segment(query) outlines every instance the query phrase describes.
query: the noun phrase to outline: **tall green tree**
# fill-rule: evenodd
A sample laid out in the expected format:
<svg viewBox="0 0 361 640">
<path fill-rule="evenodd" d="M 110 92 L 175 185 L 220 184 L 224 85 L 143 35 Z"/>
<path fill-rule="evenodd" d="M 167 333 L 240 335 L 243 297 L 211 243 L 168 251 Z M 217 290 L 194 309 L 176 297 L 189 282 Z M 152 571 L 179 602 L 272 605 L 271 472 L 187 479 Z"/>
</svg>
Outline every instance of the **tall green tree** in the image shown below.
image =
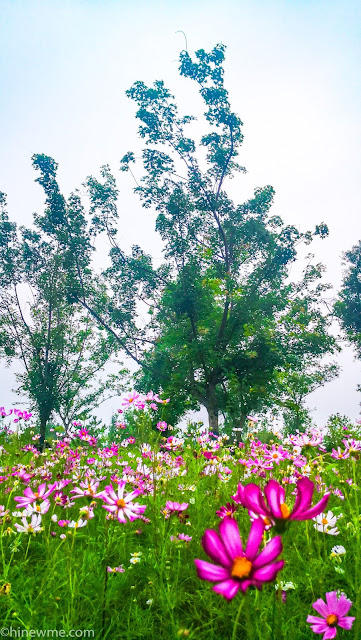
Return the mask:
<svg viewBox="0 0 361 640">
<path fill-rule="evenodd" d="M 241 119 L 232 111 L 224 82 L 224 46 L 218 45 L 209 54 L 200 49 L 193 60 L 186 51 L 180 54 L 180 73 L 196 85 L 205 107 L 205 122 L 199 125 L 193 115 L 181 115 L 172 95 L 161 80 L 149 87 L 139 80 L 126 93 L 138 105 L 139 135 L 144 144 L 141 154 L 141 174 L 134 189 L 144 207 L 157 211 L 156 227 L 164 243 L 164 263 L 156 270 L 150 258 L 136 245 L 128 255 L 121 247 L 121 231 L 129 212 L 122 221 L 117 209 L 118 189 L 108 167 L 102 167 L 100 180 L 90 176 L 85 183 L 90 205 L 86 216 L 76 195 L 67 201 L 61 194 L 56 177 L 56 163 L 47 156 L 34 156 L 33 165 L 40 173 L 38 180 L 45 190 L 47 207 L 41 224 L 59 243 L 65 255 L 69 297 L 83 306 L 120 347 L 139 366 L 138 385 L 145 390 L 151 388 L 173 396 L 168 421 L 176 422 L 186 411 L 203 405 L 207 409 L 211 428 L 217 432 L 220 414 L 231 424 L 243 423 L 248 412 L 264 410 L 274 401 L 276 388 L 280 391 L 280 380 L 284 380 L 283 399 L 287 393 L 287 375 L 313 369 L 323 356 L 336 351 L 336 344 L 329 332 L 329 319 L 322 306 L 322 296 L 326 286 L 321 282 L 322 266 L 308 261 L 298 282 L 290 281 L 290 267 L 296 258 L 299 245 L 307 245 L 316 237 L 324 238 L 329 232 L 323 223 L 311 231 L 302 232 L 270 213 L 275 191 L 269 186 L 255 189 L 253 197 L 241 204 L 235 203 L 226 190 L 227 180 L 246 170 L 237 160 L 243 139 Z M 110 265 L 98 274 L 92 266 L 92 247 L 98 234 L 106 234 L 110 244 Z M 133 151 L 122 158 L 121 168 L 135 176 L 140 160 Z M 140 322 L 138 309 L 148 310 L 148 323 Z"/>
<path fill-rule="evenodd" d="M 348 340 L 355 348 L 358 358 L 361 358 L 361 241 L 343 256 L 346 267 L 340 291 L 335 306 L 335 312 L 339 319 L 342 327 L 346 334 Z"/>
<path fill-rule="evenodd" d="M 284 381 L 289 372 L 300 372 L 337 348 L 328 330 L 329 321 L 322 309 L 322 293 L 326 287 L 321 283 L 322 265 L 307 264 L 300 282 L 293 283 L 289 278 L 289 268 L 296 258 L 298 244 L 310 244 L 314 236 L 325 237 L 329 231 L 323 223 L 312 232 L 301 232 L 270 213 L 274 195 L 273 187 L 256 188 L 253 198 L 242 204 L 235 204 L 225 190 L 226 180 L 245 170 L 237 161 L 243 138 L 241 120 L 231 109 L 224 83 L 224 46 L 218 45 L 209 54 L 200 49 L 193 60 L 186 51 L 180 55 L 180 74 L 197 84 L 204 103 L 207 129 L 202 136 L 194 125 L 194 116 L 180 115 L 173 96 L 160 80 L 151 87 L 137 81 L 126 94 L 139 105 L 136 117 L 140 120 L 139 135 L 146 142 L 142 154 L 143 173 L 135 189 L 145 208 L 153 207 L 158 212 L 156 227 L 164 243 L 164 255 L 169 269 L 167 281 L 155 305 L 151 324 L 156 336 L 155 345 L 143 356 L 147 367 L 142 369 L 141 384 L 146 387 L 155 386 L 174 396 L 179 412 L 202 405 L 207 409 L 211 428 L 217 432 L 219 415 L 243 424 L 247 413 L 263 409 L 272 401 L 272 390 L 282 371 Z M 122 159 L 122 168 L 127 171 L 136 161 L 135 153 L 129 152 Z M 189 132 L 199 138 L 198 144 Z"/>
<path fill-rule="evenodd" d="M 119 391 L 120 379 L 99 376 L 110 358 L 113 348 L 108 336 L 102 335 L 94 322 L 85 315 L 81 307 L 69 304 L 67 297 L 67 274 L 64 270 L 64 256 L 58 242 L 48 237 L 40 227 L 38 218 L 34 230 L 23 228 L 19 229 L 8 218 L 5 195 L 0 193 L 0 283 L 1 287 L 0 326 L 0 352 L 10 364 L 14 359 L 20 361 L 23 371 L 17 374 L 18 390 L 28 396 L 39 418 L 41 443 L 45 440 L 47 423 L 52 415 L 58 414 L 67 430 L 74 418 L 86 415 L 109 395 Z"/>
</svg>

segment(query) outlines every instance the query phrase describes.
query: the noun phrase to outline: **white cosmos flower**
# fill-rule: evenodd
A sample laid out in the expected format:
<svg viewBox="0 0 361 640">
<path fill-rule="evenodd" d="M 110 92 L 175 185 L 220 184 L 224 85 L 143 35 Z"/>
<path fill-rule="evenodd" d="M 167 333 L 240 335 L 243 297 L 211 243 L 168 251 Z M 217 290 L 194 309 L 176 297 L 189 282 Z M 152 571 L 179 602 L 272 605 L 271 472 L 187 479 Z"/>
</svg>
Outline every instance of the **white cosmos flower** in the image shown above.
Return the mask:
<svg viewBox="0 0 361 640">
<path fill-rule="evenodd" d="M 87 525 L 87 520 L 84 520 L 80 519 L 77 521 L 71 521 L 68 525 L 69 528 L 73 528 L 78 529 L 76 528 L 81 528 Z"/>
<path fill-rule="evenodd" d="M 327 514 L 321 513 L 312 520 L 317 524 L 314 524 L 314 528 L 319 531 L 331 535 L 337 535 L 340 533 L 335 525 L 337 521 L 341 516 L 337 516 L 332 513 L 332 511 L 328 511 Z"/>
<path fill-rule="evenodd" d="M 33 513 L 37 513 L 42 515 L 46 513 L 49 509 L 50 505 L 50 500 L 46 499 L 39 504 L 34 503 L 30 504 L 24 509 L 24 513 L 21 515 L 28 516 L 29 516 L 33 514 Z"/>
<path fill-rule="evenodd" d="M 33 513 L 31 517 L 30 524 L 25 516 L 21 519 L 22 525 L 15 523 L 14 525 L 19 532 L 30 533 L 40 532 L 42 530 L 41 523 L 41 514 Z"/>
<path fill-rule="evenodd" d="M 344 555 L 345 553 L 346 555 L 346 549 L 341 545 L 335 545 L 331 550 L 331 557 L 335 557 Z"/>
</svg>

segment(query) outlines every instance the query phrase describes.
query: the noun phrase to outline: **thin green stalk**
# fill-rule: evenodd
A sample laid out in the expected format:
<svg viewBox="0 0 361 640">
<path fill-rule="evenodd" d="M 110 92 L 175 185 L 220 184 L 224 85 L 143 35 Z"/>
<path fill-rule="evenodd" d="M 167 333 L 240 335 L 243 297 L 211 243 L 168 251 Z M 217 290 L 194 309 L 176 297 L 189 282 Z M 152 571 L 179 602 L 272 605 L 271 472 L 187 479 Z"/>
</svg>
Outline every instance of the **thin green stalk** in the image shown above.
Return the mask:
<svg viewBox="0 0 361 640">
<path fill-rule="evenodd" d="M 246 598 L 242 597 L 240 603 L 235 620 L 234 624 L 233 629 L 231 640 L 235 640 L 236 638 L 237 632 L 237 628 L 242 610 L 244 603 L 245 599 Z"/>
</svg>

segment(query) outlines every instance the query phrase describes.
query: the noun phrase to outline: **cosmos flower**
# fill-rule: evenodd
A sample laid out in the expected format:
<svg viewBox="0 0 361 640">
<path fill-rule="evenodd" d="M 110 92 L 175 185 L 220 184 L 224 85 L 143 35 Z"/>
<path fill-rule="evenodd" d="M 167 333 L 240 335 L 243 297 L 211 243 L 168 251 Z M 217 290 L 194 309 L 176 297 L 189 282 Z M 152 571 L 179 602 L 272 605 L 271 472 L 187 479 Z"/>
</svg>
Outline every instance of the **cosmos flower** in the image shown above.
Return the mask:
<svg viewBox="0 0 361 640">
<path fill-rule="evenodd" d="M 316 518 L 312 519 L 315 521 L 314 528 L 318 531 L 331 535 L 338 535 L 339 531 L 335 525 L 340 516 L 335 516 L 332 511 L 328 511 L 327 514 L 323 513 L 319 514 Z"/>
<path fill-rule="evenodd" d="M 180 503 L 171 501 L 167 501 L 165 507 L 165 509 L 171 513 L 179 513 L 186 510 L 188 508 L 189 504 L 190 503 Z"/>
<path fill-rule="evenodd" d="M 28 533 L 34 533 L 42 531 L 41 522 L 41 515 L 33 513 L 31 517 L 30 524 L 25 516 L 21 520 L 22 524 L 15 523 L 14 525 L 19 533 L 21 532 Z"/>
<path fill-rule="evenodd" d="M 216 515 L 220 517 L 221 518 L 227 517 L 227 516 L 231 517 L 236 513 L 237 509 L 238 508 L 236 504 L 227 502 L 226 505 L 221 507 L 222 508 L 216 511 Z"/>
<path fill-rule="evenodd" d="M 247 545 L 243 547 L 237 523 L 233 518 L 225 517 L 219 525 L 219 536 L 215 530 L 206 530 L 202 540 L 204 550 L 217 565 L 199 559 L 195 560 L 198 577 L 202 579 L 218 583 L 212 589 L 230 601 L 240 589 L 244 593 L 251 585 L 260 590 L 265 582 L 270 582 L 274 580 L 277 574 L 284 566 L 284 560 L 274 562 L 282 551 L 282 543 L 280 535 L 271 539 L 260 553 L 259 549 L 264 531 L 264 524 L 260 518 L 252 523 Z"/>
<path fill-rule="evenodd" d="M 322 618 L 308 614 L 307 622 L 310 623 L 313 631 L 318 634 L 324 634 L 322 640 L 331 640 L 337 636 L 337 626 L 350 631 L 355 617 L 346 616 L 353 603 L 343 594 L 337 597 L 337 591 L 326 593 L 326 603 L 320 598 L 311 605 L 322 617 Z"/>
<path fill-rule="evenodd" d="M 40 504 L 34 503 L 31 504 L 26 507 L 23 512 L 22 515 L 26 516 L 30 516 L 34 513 L 38 513 L 42 515 L 46 513 L 49 510 L 50 506 L 50 502 L 48 499 L 44 499 Z"/>
<path fill-rule="evenodd" d="M 133 521 L 141 516 L 146 509 L 146 505 L 142 505 L 132 502 L 136 497 L 143 493 L 141 489 L 136 489 L 130 493 L 124 495 L 124 489 L 127 482 L 121 481 L 118 485 L 117 493 L 116 494 L 112 484 L 106 487 L 104 491 L 99 495 L 107 504 L 101 506 L 118 518 L 119 522 L 124 523 L 126 522 L 126 517 L 131 521 Z"/>
<path fill-rule="evenodd" d="M 56 487 L 56 483 L 50 485 L 46 489 L 46 483 L 42 483 L 35 492 L 28 486 L 24 491 L 24 496 L 17 496 L 13 499 L 18 503 L 18 507 L 21 508 L 27 507 L 31 504 L 39 500 L 44 500 L 53 492 Z"/>
<path fill-rule="evenodd" d="M 253 483 L 244 486 L 240 483 L 237 489 L 237 493 L 232 499 L 254 513 L 279 523 L 291 520 L 304 520 L 313 518 L 322 512 L 328 501 L 330 493 L 325 494 L 323 498 L 315 505 L 311 507 L 312 499 L 315 486 L 313 482 L 305 477 L 303 477 L 297 481 L 297 495 L 292 511 L 285 502 L 285 490 L 276 480 L 270 479 L 265 486 L 264 493 L 267 503 L 265 501 L 259 486 Z"/>
<path fill-rule="evenodd" d="M 115 573 L 120 572 L 118 573 L 123 573 L 125 570 L 122 565 L 117 566 L 119 567 L 115 567 L 113 568 L 109 566 L 107 566 L 107 572 L 110 573 Z"/>
</svg>

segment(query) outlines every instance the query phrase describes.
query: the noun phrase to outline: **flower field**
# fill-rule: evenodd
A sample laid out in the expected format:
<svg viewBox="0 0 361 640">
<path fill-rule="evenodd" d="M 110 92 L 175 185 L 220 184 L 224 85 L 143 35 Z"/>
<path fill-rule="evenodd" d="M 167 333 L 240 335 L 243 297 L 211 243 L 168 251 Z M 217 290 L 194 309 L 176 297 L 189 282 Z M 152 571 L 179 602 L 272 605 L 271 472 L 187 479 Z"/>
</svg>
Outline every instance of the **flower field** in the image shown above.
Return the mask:
<svg viewBox="0 0 361 640">
<path fill-rule="evenodd" d="M 190 425 L 188 431 L 175 431 L 162 420 L 162 406 L 166 401 L 151 393 L 141 396 L 134 392 L 124 398 L 114 430 L 97 430 L 74 422 L 71 434 L 64 435 L 55 426 L 49 435 L 47 448 L 42 452 L 29 413 L 2 409 L 0 499 L 1 543 L 0 570 L 0 619 L 3 627 L 19 630 L 42 629 L 93 630 L 95 638 L 153 638 L 168 640 L 185 637 L 212 640 L 247 638 L 251 640 L 361 638 L 360 508 L 359 503 L 361 427 L 341 424 L 330 433 L 314 430 L 287 436 L 258 429 L 256 420 L 250 416 L 247 431 L 240 437 L 213 435 L 200 425 Z"/>
</svg>

